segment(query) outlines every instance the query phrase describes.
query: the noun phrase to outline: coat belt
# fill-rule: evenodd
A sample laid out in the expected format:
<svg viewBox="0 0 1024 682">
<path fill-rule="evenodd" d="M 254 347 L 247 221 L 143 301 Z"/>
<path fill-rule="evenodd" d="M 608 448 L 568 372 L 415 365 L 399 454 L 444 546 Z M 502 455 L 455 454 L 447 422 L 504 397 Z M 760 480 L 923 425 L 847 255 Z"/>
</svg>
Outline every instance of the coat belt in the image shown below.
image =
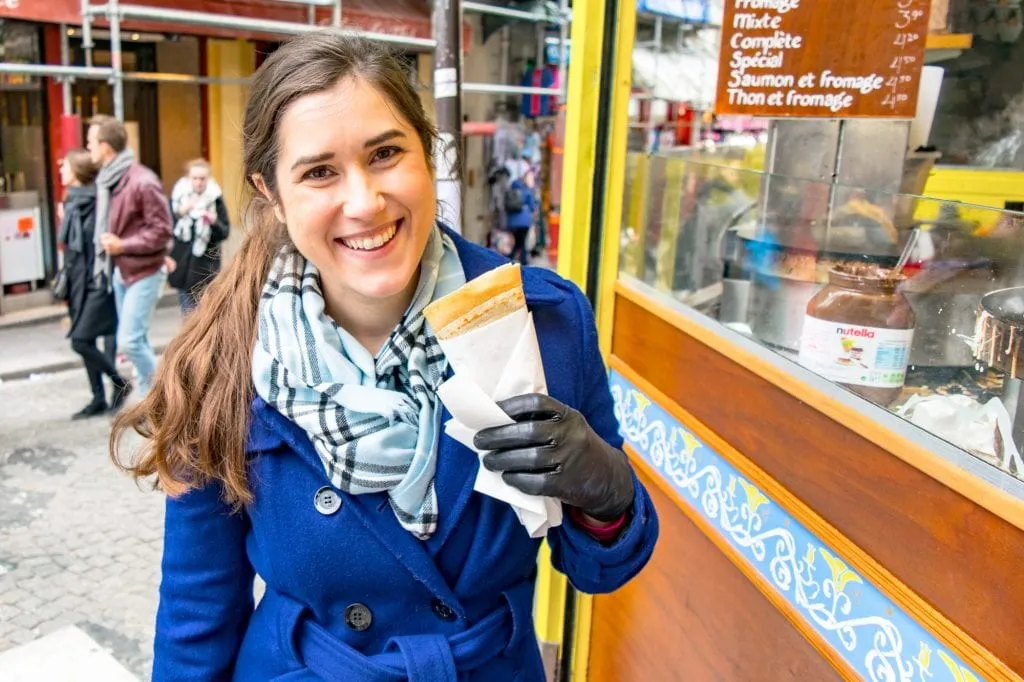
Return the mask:
<svg viewBox="0 0 1024 682">
<path fill-rule="evenodd" d="M 296 625 L 295 640 L 298 652 L 309 671 L 328 682 L 348 682 L 355 679 L 366 682 L 457 682 L 457 673 L 474 669 L 496 658 L 506 650 L 516 646 L 527 631 L 532 609 L 532 583 L 524 583 L 505 592 L 503 604 L 468 629 L 448 637 L 442 634 L 428 634 L 391 637 L 380 654 L 364 655 L 306 616 Z"/>
</svg>

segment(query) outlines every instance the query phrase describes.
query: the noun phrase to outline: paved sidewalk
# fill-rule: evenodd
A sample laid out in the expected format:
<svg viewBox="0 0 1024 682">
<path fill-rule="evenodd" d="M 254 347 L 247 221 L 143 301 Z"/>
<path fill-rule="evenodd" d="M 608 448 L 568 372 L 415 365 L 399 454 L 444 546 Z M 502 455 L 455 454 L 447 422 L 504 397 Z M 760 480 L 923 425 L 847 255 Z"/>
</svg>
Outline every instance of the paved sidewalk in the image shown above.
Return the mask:
<svg viewBox="0 0 1024 682">
<path fill-rule="evenodd" d="M 69 625 L 25 645 L 0 653 L 0 679 L 11 682 L 139 682 L 137 678 L 128 671 L 103 647 L 76 626 Z"/>
<path fill-rule="evenodd" d="M 65 682 L 117 682 L 128 677 L 110 672 L 122 667 L 141 680 L 149 680 L 162 544 L 164 497 L 115 470 L 108 453 L 110 417 L 73 421 L 68 417 L 90 399 L 84 372 L 74 370 L 0 384 L 0 549 L 0 681 Z M 50 674 L 56 665 L 72 663 L 78 657 L 75 674 Z M 19 677 L 26 666 L 37 673 L 35 677 Z M 138 440 L 127 436 L 126 454 Z"/>
<path fill-rule="evenodd" d="M 45 321 L 32 324 L 0 327 L 0 382 L 24 378 L 35 374 L 52 373 L 82 366 L 81 358 L 71 348 L 70 341 L 66 338 L 67 328 L 67 317 L 56 318 L 50 317 Z M 154 317 L 150 333 L 150 340 L 157 352 L 162 351 L 181 325 L 180 311 L 176 306 L 158 307 Z"/>
</svg>

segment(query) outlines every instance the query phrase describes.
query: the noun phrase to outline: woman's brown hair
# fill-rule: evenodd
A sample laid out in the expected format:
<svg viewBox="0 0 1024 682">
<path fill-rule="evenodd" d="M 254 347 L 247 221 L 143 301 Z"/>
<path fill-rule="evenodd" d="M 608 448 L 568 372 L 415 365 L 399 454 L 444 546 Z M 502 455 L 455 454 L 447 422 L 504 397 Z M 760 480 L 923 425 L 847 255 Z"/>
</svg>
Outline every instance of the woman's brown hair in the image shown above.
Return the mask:
<svg viewBox="0 0 1024 682">
<path fill-rule="evenodd" d="M 99 171 L 99 167 L 92 161 L 90 153 L 86 150 L 82 149 L 69 150 L 65 156 L 65 160 L 76 179 L 81 185 L 91 185 L 95 180 Z"/>
<path fill-rule="evenodd" d="M 238 254 L 203 294 L 198 307 L 166 349 L 150 392 L 136 405 L 117 415 L 110 438 L 110 453 L 116 465 L 138 478 L 156 475 L 155 485 L 173 497 L 216 481 L 223 486 L 223 499 L 237 508 L 252 501 L 245 451 L 254 390 L 251 377 L 252 352 L 256 339 L 259 301 L 273 257 L 288 242 L 286 227 L 275 218 L 272 203 L 257 191 L 253 178 L 262 178 L 271 197 L 277 197 L 276 176 L 280 122 L 286 109 L 299 98 L 327 90 L 344 78 L 357 78 L 377 88 L 419 135 L 428 163 L 437 132 L 425 112 L 412 81 L 397 57 L 383 45 L 329 30 L 303 35 L 283 45 L 266 60 L 254 77 L 243 123 L 243 157 L 247 199 L 242 222 L 247 234 Z M 146 440 L 127 461 L 118 456 L 122 436 L 131 428 Z"/>
</svg>

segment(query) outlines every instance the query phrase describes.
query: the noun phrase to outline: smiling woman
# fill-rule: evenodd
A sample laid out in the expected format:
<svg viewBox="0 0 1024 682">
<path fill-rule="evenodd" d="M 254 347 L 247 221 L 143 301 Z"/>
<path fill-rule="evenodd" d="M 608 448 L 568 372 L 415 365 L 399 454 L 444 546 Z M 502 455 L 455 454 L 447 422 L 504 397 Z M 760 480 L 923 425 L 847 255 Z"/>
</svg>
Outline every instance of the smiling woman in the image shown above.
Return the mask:
<svg viewBox="0 0 1024 682">
<path fill-rule="evenodd" d="M 287 109 L 281 121 L 280 154 L 275 170 L 276 195 L 259 176 L 255 182 L 263 195 L 274 204 L 278 219 L 287 225 L 291 242 L 319 269 L 328 313 L 373 353 L 383 345 L 413 297 L 421 257 L 435 226 L 436 202 L 429 150 L 422 142 L 414 126 L 394 108 L 380 90 L 363 78 L 348 76 L 325 91 L 306 96 Z"/>
<path fill-rule="evenodd" d="M 244 167 L 253 191 L 244 220 L 249 235 L 230 267 L 217 277 L 166 353 L 151 393 L 116 420 L 110 442 L 113 459 L 136 477 L 152 477 L 168 495 L 153 680 L 249 680 L 253 681 L 343 679 L 436 682 L 545 679 L 531 615 L 539 540 L 529 536 L 510 505 L 472 492 L 481 459 L 442 431 L 443 409 L 437 391 L 451 370 L 423 314 L 426 306 L 506 262 L 491 252 L 465 241 L 438 221 L 430 152 L 436 134 L 401 64 L 381 46 L 329 31 L 300 37 L 276 51 L 255 74 L 244 125 Z M 522 273 L 524 296 L 534 318 L 550 396 L 516 396 L 502 405 L 517 424 L 478 436 L 492 451 L 482 460 L 522 491 L 561 499 L 568 520 L 548 533 L 555 565 L 583 591 L 609 591 L 622 585 L 648 562 L 658 533 L 653 507 L 623 454 L 592 315 L 582 292 L 553 273 L 527 268 Z M 144 436 L 144 448 L 125 462 L 118 457 L 118 440 L 130 428 Z M 268 586 L 258 608 L 253 609 L 253 578 L 257 572 Z"/>
</svg>

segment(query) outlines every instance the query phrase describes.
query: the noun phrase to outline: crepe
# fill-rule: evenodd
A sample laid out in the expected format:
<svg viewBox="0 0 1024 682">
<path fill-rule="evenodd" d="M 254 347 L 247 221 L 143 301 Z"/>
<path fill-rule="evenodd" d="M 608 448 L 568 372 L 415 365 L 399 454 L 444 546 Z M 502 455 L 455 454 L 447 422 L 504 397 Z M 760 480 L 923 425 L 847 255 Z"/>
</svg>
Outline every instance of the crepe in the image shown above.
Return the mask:
<svg viewBox="0 0 1024 682">
<path fill-rule="evenodd" d="M 454 292 L 428 305 L 424 310 L 424 315 L 439 340 L 448 340 L 480 328 L 526 307 L 525 295 L 523 290 L 521 270 L 519 264 L 508 264 L 492 270 L 469 282 Z"/>
<path fill-rule="evenodd" d="M 532 316 L 526 305 L 520 265 L 512 264 L 497 268 L 469 282 L 456 291 L 428 306 L 423 312 L 455 374 L 438 387 L 438 396 L 452 417 L 445 425 L 445 434 L 481 456 L 485 453 L 475 447 L 475 434 L 484 429 L 515 424 L 497 403 L 518 395 L 548 392 L 542 358 Z M 528 495 L 505 482 L 500 474 L 480 465 L 474 483 L 474 491 L 510 504 L 530 537 L 539 538 L 563 521 L 561 502 L 555 498 Z"/>
</svg>

